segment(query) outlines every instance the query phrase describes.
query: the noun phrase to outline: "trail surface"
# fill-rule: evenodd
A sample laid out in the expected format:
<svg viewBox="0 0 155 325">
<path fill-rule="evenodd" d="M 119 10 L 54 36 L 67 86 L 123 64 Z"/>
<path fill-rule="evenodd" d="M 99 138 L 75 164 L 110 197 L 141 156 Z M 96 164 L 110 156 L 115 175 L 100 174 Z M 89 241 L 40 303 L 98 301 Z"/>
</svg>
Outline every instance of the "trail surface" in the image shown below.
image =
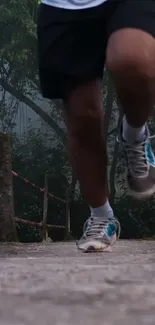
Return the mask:
<svg viewBox="0 0 155 325">
<path fill-rule="evenodd" d="M 77 251 L 74 243 L 18 245 L 0 245 L 0 325 L 155 325 L 155 242 L 146 241 L 119 241 L 112 253 L 98 254 L 84 254 Z"/>
</svg>

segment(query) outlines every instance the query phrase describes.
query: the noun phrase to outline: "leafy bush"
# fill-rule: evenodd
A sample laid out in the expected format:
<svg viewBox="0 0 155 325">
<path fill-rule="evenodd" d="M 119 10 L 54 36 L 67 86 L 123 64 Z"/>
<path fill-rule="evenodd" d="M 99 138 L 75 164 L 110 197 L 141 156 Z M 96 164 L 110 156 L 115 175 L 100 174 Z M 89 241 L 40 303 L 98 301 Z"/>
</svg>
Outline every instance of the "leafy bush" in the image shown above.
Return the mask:
<svg viewBox="0 0 155 325">
<path fill-rule="evenodd" d="M 115 213 L 119 220 L 121 224 L 121 238 L 126 239 L 130 239 L 151 238 L 155 238 L 155 204 L 154 200 L 150 200 L 142 202 L 140 202 L 131 198 L 131 197 L 126 196 L 116 201 L 115 206 Z"/>
</svg>

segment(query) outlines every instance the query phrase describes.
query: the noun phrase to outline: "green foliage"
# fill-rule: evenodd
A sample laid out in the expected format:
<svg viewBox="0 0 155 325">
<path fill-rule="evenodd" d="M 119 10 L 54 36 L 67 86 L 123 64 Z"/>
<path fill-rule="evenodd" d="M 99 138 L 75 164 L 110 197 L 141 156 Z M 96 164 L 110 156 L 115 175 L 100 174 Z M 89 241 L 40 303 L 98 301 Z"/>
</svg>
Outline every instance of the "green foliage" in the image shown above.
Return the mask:
<svg viewBox="0 0 155 325">
<path fill-rule="evenodd" d="M 115 213 L 119 220 L 121 224 L 121 238 L 126 239 L 130 239 L 151 238 L 155 238 L 155 217 L 154 219 L 155 204 L 154 200 L 143 201 L 143 202 L 135 200 L 130 197 L 126 196 L 125 196 L 117 200 L 115 204 Z"/>
<path fill-rule="evenodd" d="M 0 74 L 8 80 L 13 84 L 21 88 L 26 84 L 27 86 L 28 80 L 35 81 L 36 79 L 37 68 L 36 63 L 36 28 L 34 20 L 34 16 L 36 12 L 37 5 L 37 1 L 33 0 L 26 0 L 22 1 L 16 0 L 1 0 L 0 7 L 0 28 L 1 32 L 0 45 Z"/>
<path fill-rule="evenodd" d="M 30 128 L 24 138 L 20 139 L 14 136 L 13 147 L 13 169 L 24 177 L 42 188 L 44 187 L 44 181 L 45 173 L 48 169 L 49 192 L 65 200 L 69 183 L 70 168 L 67 161 L 66 151 L 60 143 L 57 147 L 51 148 L 47 142 L 45 136 L 40 132 Z M 42 221 L 43 211 L 43 193 L 27 184 L 18 178 L 14 177 L 14 190 L 15 212 L 16 216 L 29 220 L 38 222 Z M 48 204 L 48 223 L 64 225 L 65 223 L 65 204 L 54 199 L 50 198 Z M 27 226 L 24 225 L 25 230 Z"/>
<path fill-rule="evenodd" d="M 2 90 L 1 92 L 0 107 L 0 128 L 2 132 L 4 132 L 11 133 L 15 125 L 15 121 L 16 115 L 18 108 L 18 101 L 12 97 L 10 96 L 5 97 L 6 93 L 5 90 Z"/>
<path fill-rule="evenodd" d="M 26 243 L 37 242 L 41 242 L 42 240 L 40 230 L 38 228 L 23 224 L 17 224 L 17 232 L 18 240 L 21 242 Z"/>
<path fill-rule="evenodd" d="M 81 196 L 78 199 L 78 200 L 72 202 L 71 207 L 71 226 L 72 236 L 75 238 L 80 238 L 81 234 L 82 235 L 84 224 L 89 216 L 90 212 L 88 206 Z"/>
</svg>

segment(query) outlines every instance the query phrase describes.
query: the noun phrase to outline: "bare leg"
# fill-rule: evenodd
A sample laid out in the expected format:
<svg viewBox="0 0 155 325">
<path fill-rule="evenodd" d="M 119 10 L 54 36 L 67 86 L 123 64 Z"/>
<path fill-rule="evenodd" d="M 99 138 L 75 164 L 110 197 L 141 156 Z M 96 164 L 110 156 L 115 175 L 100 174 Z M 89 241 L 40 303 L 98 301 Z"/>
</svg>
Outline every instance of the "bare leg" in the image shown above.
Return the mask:
<svg viewBox="0 0 155 325">
<path fill-rule="evenodd" d="M 139 127 L 145 124 L 152 112 L 155 96 L 155 41 L 153 37 L 145 32 L 139 30 L 129 29 L 123 29 L 123 30 L 116 32 L 110 37 L 107 50 L 107 64 L 109 69 L 113 76 L 115 83 L 117 92 L 125 114 L 130 125 L 134 127 Z"/>
<path fill-rule="evenodd" d="M 140 199 L 145 199 L 151 196 L 155 191 L 155 159 L 150 146 L 149 138 L 149 134 L 146 123 L 152 111 L 155 98 L 155 41 L 153 37 L 147 33 L 136 29 L 127 28 L 116 32 L 110 37 L 107 49 L 107 65 L 113 77 L 118 95 L 125 115 L 125 123 L 127 138 L 127 143 L 122 141 L 126 152 L 128 173 L 127 178 L 130 191 L 133 196 Z M 132 132 L 135 136 L 135 139 L 130 140 Z M 141 133 L 143 133 L 143 137 L 139 138 Z"/>
<path fill-rule="evenodd" d="M 69 141 L 69 151 L 70 159 L 74 169 L 75 169 L 86 199 L 91 209 L 91 218 L 88 220 L 86 228 L 82 237 L 78 244 L 78 248 L 84 251 L 97 250 L 103 251 L 110 245 L 116 241 L 117 222 L 113 215 L 113 212 L 108 202 L 107 183 L 107 154 L 106 145 L 104 140 L 103 119 L 103 111 L 101 91 L 101 82 L 97 80 L 84 85 L 77 87 L 72 93 L 66 104 L 66 116 Z"/>
<path fill-rule="evenodd" d="M 104 204 L 107 199 L 107 156 L 106 147 L 103 134 L 103 110 L 101 94 L 101 83 L 99 80 L 90 83 L 84 86 L 80 86 L 73 92 L 68 101 L 66 110 L 67 114 L 66 118 L 67 122 L 69 141 L 69 153 L 71 162 L 77 173 L 78 178 L 83 189 L 86 199 L 90 206 L 94 207 L 98 207 Z"/>
</svg>

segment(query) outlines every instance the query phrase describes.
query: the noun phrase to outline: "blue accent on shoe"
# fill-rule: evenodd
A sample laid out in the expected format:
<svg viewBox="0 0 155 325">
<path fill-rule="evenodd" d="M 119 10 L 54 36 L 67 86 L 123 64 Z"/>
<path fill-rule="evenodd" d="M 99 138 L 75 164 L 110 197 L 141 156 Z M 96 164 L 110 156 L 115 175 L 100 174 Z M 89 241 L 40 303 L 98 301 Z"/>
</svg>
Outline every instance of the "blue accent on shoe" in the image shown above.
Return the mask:
<svg viewBox="0 0 155 325">
<path fill-rule="evenodd" d="M 107 230 L 106 228 L 108 237 L 111 237 L 116 233 L 117 229 L 116 224 L 114 223 L 109 223 L 107 226 Z"/>
<path fill-rule="evenodd" d="M 152 150 L 152 147 L 150 141 L 148 141 L 147 143 L 146 141 L 146 146 L 145 147 L 147 159 L 150 165 L 153 165 L 155 168 L 155 158 L 154 154 Z"/>
</svg>

